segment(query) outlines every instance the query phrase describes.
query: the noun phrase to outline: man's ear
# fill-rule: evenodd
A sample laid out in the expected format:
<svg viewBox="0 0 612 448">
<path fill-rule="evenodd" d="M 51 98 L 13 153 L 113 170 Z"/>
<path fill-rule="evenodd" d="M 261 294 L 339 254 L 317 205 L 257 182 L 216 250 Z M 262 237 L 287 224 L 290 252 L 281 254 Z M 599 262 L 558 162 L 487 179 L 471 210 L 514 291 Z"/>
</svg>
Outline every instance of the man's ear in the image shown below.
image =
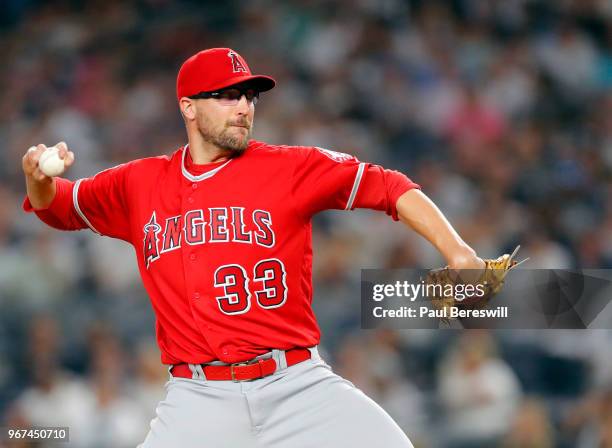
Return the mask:
<svg viewBox="0 0 612 448">
<path fill-rule="evenodd" d="M 180 99 L 179 104 L 180 109 L 183 116 L 186 120 L 191 120 L 195 119 L 196 115 L 196 106 L 193 100 L 188 98 L 184 97 Z"/>
</svg>

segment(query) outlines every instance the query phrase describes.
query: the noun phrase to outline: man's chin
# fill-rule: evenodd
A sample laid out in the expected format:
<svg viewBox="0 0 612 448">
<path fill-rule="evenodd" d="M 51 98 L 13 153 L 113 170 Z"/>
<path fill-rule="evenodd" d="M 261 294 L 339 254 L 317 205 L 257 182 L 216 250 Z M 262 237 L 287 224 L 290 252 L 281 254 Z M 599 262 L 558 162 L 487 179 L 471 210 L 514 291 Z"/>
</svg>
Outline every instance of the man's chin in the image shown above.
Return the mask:
<svg viewBox="0 0 612 448">
<path fill-rule="evenodd" d="M 251 134 L 251 130 L 246 128 L 240 127 L 235 127 L 236 131 L 231 134 L 233 135 L 225 135 L 223 139 L 225 144 L 225 148 L 229 150 L 233 153 L 237 155 L 242 154 L 246 150 Z"/>
<path fill-rule="evenodd" d="M 246 148 L 248 147 L 249 135 L 248 135 L 243 138 L 239 139 L 225 139 L 217 144 L 221 147 L 231 152 L 233 156 L 238 156 L 245 152 Z"/>
<path fill-rule="evenodd" d="M 232 157 L 240 155 L 247 149 L 251 134 L 251 130 L 249 129 L 236 127 L 235 131 L 230 128 L 216 136 L 207 135 L 201 132 L 201 134 L 205 140 L 215 145 L 219 148 L 231 152 Z"/>
</svg>

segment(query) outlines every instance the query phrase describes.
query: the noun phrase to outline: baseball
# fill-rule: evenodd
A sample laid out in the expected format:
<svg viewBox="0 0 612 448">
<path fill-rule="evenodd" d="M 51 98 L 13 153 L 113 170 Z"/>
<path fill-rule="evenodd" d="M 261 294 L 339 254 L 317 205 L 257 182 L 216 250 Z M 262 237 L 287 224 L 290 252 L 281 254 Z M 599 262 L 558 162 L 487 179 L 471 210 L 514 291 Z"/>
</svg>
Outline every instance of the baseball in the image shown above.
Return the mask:
<svg viewBox="0 0 612 448">
<path fill-rule="evenodd" d="M 65 167 L 64 164 L 64 160 L 59 157 L 59 149 L 54 146 L 46 149 L 47 150 L 41 154 L 39 161 L 39 167 L 42 172 L 47 176 L 52 177 L 61 175 L 64 171 Z"/>
</svg>

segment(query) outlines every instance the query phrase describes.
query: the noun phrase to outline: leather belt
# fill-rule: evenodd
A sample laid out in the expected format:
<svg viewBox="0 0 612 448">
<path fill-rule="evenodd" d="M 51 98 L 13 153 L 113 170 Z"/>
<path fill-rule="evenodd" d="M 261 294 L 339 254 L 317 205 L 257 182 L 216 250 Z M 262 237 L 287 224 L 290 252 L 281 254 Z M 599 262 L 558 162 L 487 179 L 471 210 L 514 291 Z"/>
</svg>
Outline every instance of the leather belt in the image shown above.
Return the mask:
<svg viewBox="0 0 612 448">
<path fill-rule="evenodd" d="M 203 364 L 201 365 L 207 380 L 226 381 L 233 381 L 235 382 L 253 380 L 265 377 L 273 374 L 276 370 L 277 366 L 276 361 L 272 358 L 260 359 L 226 365 L 211 365 Z M 288 367 L 297 364 L 311 358 L 311 350 L 300 348 L 284 351 Z M 170 372 L 173 377 L 187 378 L 192 379 L 193 374 L 187 363 L 173 365 Z"/>
</svg>

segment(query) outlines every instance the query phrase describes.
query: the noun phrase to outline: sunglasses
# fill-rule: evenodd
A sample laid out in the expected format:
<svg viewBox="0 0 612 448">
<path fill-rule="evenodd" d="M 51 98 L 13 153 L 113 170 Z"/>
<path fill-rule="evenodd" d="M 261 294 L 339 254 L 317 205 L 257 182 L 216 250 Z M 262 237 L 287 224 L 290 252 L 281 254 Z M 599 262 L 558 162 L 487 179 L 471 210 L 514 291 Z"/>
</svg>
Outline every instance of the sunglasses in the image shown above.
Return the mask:
<svg viewBox="0 0 612 448">
<path fill-rule="evenodd" d="M 259 91 L 252 89 L 229 88 L 224 90 L 209 92 L 201 92 L 195 95 L 190 96 L 191 99 L 208 99 L 212 98 L 218 100 L 221 105 L 228 106 L 234 106 L 238 104 L 242 96 L 244 95 L 248 103 L 256 104 L 259 97 Z"/>
</svg>

